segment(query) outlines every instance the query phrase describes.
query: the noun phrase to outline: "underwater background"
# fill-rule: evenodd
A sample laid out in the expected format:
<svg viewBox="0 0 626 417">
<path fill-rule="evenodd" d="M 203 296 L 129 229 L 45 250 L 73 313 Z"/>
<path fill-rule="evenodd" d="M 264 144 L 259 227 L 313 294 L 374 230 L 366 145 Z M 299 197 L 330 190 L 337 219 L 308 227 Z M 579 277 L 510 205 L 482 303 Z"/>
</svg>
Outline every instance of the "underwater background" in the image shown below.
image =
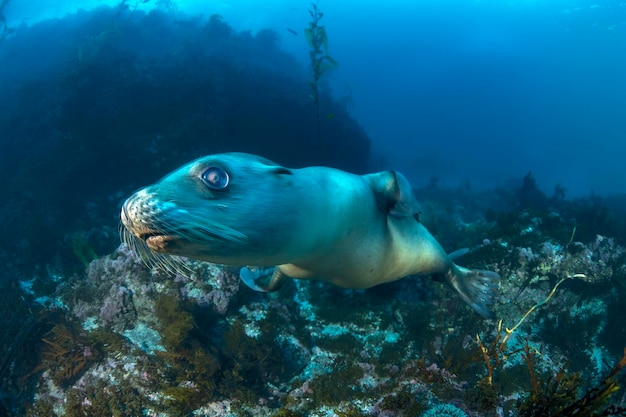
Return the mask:
<svg viewBox="0 0 626 417">
<path fill-rule="evenodd" d="M 55 1 L 0 0 L 0 269 L 0 416 L 593 416 L 626 415 L 626 304 L 626 49 L 626 3 L 615 1 L 318 1 L 185 1 L 181 0 Z M 393 168 L 404 173 L 415 188 L 423 222 L 448 252 L 467 247 L 471 251 L 457 261 L 464 266 L 497 271 L 502 278 L 496 321 L 482 320 L 451 291 L 428 277 L 413 277 L 367 290 L 351 291 L 316 282 L 292 281 L 275 293 L 259 294 L 240 284 L 237 269 L 192 261 L 186 276 L 148 269 L 119 241 L 119 208 L 128 195 L 196 157 L 228 150 L 258 154 L 289 167 L 327 165 L 360 174 Z"/>
</svg>

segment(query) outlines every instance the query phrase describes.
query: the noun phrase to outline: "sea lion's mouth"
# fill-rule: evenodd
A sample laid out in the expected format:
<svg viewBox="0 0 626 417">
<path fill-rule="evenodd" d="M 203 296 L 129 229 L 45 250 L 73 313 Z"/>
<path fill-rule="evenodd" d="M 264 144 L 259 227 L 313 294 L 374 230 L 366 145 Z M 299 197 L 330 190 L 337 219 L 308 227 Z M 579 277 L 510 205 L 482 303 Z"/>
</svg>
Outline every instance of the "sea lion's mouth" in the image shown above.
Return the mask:
<svg viewBox="0 0 626 417">
<path fill-rule="evenodd" d="M 120 227 L 120 233 L 121 239 L 127 246 L 134 253 L 150 268 L 156 267 L 173 274 L 180 274 L 184 276 L 189 276 L 190 270 L 178 256 L 172 255 L 167 251 L 159 249 L 165 247 L 168 240 L 173 241 L 176 237 L 152 230 L 141 233 L 135 233 L 122 223 Z"/>
<path fill-rule="evenodd" d="M 146 244 L 150 249 L 155 251 L 165 253 L 172 244 L 174 242 L 179 239 L 175 236 L 157 232 L 150 232 L 152 233 L 147 233 L 139 237 L 146 243 Z"/>
</svg>

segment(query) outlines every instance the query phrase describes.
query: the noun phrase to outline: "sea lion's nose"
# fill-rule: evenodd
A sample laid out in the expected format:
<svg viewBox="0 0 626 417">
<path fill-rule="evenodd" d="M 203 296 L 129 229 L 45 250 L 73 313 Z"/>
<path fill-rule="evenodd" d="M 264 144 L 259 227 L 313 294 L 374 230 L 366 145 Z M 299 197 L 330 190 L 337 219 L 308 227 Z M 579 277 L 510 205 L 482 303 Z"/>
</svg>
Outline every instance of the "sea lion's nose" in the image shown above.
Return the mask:
<svg viewBox="0 0 626 417">
<path fill-rule="evenodd" d="M 150 226 L 150 215 L 151 211 L 150 206 L 145 203 L 149 200 L 149 192 L 148 194 L 144 188 L 129 197 L 123 204 L 122 206 L 120 215 L 123 226 L 135 236 L 143 239 L 147 236 L 156 234 L 154 228 Z"/>
</svg>

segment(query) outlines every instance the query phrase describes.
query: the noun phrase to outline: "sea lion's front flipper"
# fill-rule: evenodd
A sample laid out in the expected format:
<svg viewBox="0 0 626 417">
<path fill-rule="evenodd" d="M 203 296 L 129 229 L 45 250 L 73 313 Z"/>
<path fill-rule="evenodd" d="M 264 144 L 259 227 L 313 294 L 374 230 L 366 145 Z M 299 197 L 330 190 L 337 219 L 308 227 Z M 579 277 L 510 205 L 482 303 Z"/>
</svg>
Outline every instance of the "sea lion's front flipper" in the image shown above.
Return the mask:
<svg viewBox="0 0 626 417">
<path fill-rule="evenodd" d="M 377 199 L 383 204 L 383 208 L 392 216 L 396 218 L 401 218 L 414 217 L 418 219 L 420 209 L 409 182 L 401 173 L 394 171 L 387 171 L 366 175 L 373 189 L 377 195 Z"/>
<path fill-rule="evenodd" d="M 459 293 L 460 296 L 477 312 L 484 317 L 490 319 L 495 319 L 495 313 L 489 308 L 495 304 L 498 294 L 498 281 L 501 277 L 496 273 L 491 271 L 479 270 L 472 270 L 453 264 L 445 277 L 446 282 Z"/>
<path fill-rule="evenodd" d="M 448 254 L 448 258 L 453 261 L 465 255 L 470 252 L 469 248 L 463 248 L 456 250 Z"/>
<path fill-rule="evenodd" d="M 282 284 L 287 275 L 281 272 L 279 268 L 272 267 L 268 268 L 244 267 L 240 269 L 240 277 L 245 284 L 250 288 L 256 291 L 269 292 L 277 290 Z"/>
</svg>

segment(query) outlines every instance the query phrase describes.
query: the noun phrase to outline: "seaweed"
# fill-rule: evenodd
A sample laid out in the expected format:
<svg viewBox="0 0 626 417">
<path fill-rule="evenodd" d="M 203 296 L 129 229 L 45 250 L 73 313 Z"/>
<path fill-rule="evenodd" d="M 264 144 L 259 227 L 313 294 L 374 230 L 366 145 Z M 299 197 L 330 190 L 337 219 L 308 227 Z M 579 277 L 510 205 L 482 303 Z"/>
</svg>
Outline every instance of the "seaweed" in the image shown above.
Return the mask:
<svg viewBox="0 0 626 417">
<path fill-rule="evenodd" d="M 465 401 L 474 409 L 489 416 L 494 415 L 496 409 L 499 404 L 499 393 L 495 386 L 486 379 L 482 379 L 476 384 L 465 392 Z"/>
<path fill-rule="evenodd" d="M 40 306 L 30 304 L 17 282 L 3 277 L 4 281 L 0 278 L 0 344 L 0 416 L 23 415 L 25 407 L 31 397 L 37 381 L 37 374 L 32 370 L 37 368 L 40 362 L 41 336 L 51 328 L 45 322 L 46 317 L 41 311 Z"/>
<path fill-rule="evenodd" d="M 69 243 L 72 252 L 76 257 L 85 269 L 89 264 L 89 263 L 98 258 L 98 255 L 95 250 L 90 244 L 88 234 L 84 231 L 77 231 L 67 235 L 67 239 Z"/>
<path fill-rule="evenodd" d="M 156 298 L 154 306 L 155 315 L 159 321 L 162 339 L 166 350 L 156 352 L 157 357 L 164 361 L 169 365 L 164 371 L 163 388 L 162 392 L 166 398 L 167 408 L 176 415 L 185 415 L 202 404 L 203 401 L 215 395 L 218 373 L 220 369 L 220 359 L 210 351 L 210 347 L 202 345 L 200 338 L 191 331 L 196 328 L 194 317 L 189 310 L 190 306 L 183 306 L 175 296 L 162 294 Z"/>
<path fill-rule="evenodd" d="M 606 405 L 621 387 L 617 380 L 617 376 L 626 366 L 626 347 L 622 357 L 604 378 L 596 385 L 586 391 L 581 397 L 578 393 L 581 386 L 581 380 L 580 373 L 574 373 L 568 374 L 563 367 L 552 377 L 543 381 L 537 376 L 535 369 L 537 361 L 537 354 L 527 343 L 522 354 L 529 369 L 532 392 L 519 406 L 520 417 L 545 416 L 550 417 L 565 417 L 574 415 L 584 417 L 617 416 L 626 416 L 626 407 L 618 406 L 614 404 Z"/>
<path fill-rule="evenodd" d="M 135 417 L 144 415 L 147 408 L 152 404 L 143 397 L 138 389 L 132 386 L 129 382 L 123 379 L 117 383 L 113 384 L 100 380 L 92 384 L 87 385 L 84 389 L 73 388 L 69 390 L 66 397 L 65 412 L 65 417 L 103 416 L 120 417 Z M 42 417 L 47 414 L 37 414 Z"/>
<path fill-rule="evenodd" d="M 277 330 L 269 314 L 265 320 L 257 323 L 260 329 L 258 340 L 246 334 L 246 325 L 240 320 L 235 320 L 230 324 L 220 321 L 203 309 L 192 303 L 179 301 L 174 295 L 158 295 L 155 304 L 155 312 L 166 351 L 159 351 L 154 354 L 168 366 L 162 366 L 160 391 L 166 397 L 166 409 L 174 415 L 184 415 L 212 399 L 223 397 L 235 398 L 242 404 L 257 404 L 259 396 L 270 397 L 267 382 L 276 383 L 293 377 L 294 365 L 285 364 L 285 356 L 276 342 Z"/>
<path fill-rule="evenodd" d="M 220 358 L 223 364 L 223 378 L 218 389 L 224 396 L 235 396 L 245 402 L 252 403 L 256 402 L 259 396 L 269 396 L 268 382 L 277 384 L 294 376 L 293 365 L 285 362 L 285 355 L 275 341 L 277 334 L 276 328 L 271 319 L 267 318 L 260 324 L 260 330 L 258 338 L 253 338 L 247 335 L 244 323 L 239 320 L 234 322 L 224 335 L 224 347 L 222 345 Z"/>
<path fill-rule="evenodd" d="M 47 369 L 52 380 L 62 387 L 67 387 L 74 383 L 87 369 L 87 368 L 99 358 L 100 353 L 94 346 L 90 345 L 83 335 L 81 335 L 76 325 L 66 320 L 62 319 L 62 321 L 56 323 L 50 331 L 46 333 L 41 340 L 44 346 L 41 353 L 42 363 L 35 371 Z"/>
<path fill-rule="evenodd" d="M 189 312 L 184 310 L 177 298 L 171 295 L 159 294 L 154 302 L 154 306 L 155 316 L 159 319 L 161 334 L 165 347 L 169 350 L 179 350 L 189 335 L 190 331 L 195 327 L 195 323 L 193 317 Z"/>
<path fill-rule="evenodd" d="M 479 335 L 476 335 L 476 340 L 484 359 L 487 370 L 487 374 L 486 379 L 488 384 L 492 384 L 493 376 L 494 371 L 514 354 L 521 352 L 521 348 L 512 352 L 508 350 L 508 341 L 512 334 L 524 323 L 531 313 L 548 302 L 554 295 L 559 286 L 565 281 L 573 279 L 584 279 L 587 277 L 582 274 L 574 274 L 574 275 L 563 278 L 555 284 L 549 294 L 544 300 L 537 303 L 530 308 L 526 312 L 512 328 L 505 328 L 503 332 L 501 319 L 498 323 L 495 337 L 489 345 L 485 345 Z"/>
<path fill-rule="evenodd" d="M 315 108 L 316 126 L 317 137 L 320 155 L 320 162 L 324 162 L 324 151 L 321 134 L 321 122 L 319 92 L 319 81 L 324 73 L 329 70 L 337 68 L 338 64 L 328 53 L 328 40 L 326 30 L 324 26 L 319 24 L 324 15 L 319 9 L 316 3 L 311 3 L 311 8 L 309 12 L 311 19 L 308 26 L 304 31 L 305 37 L 310 48 L 309 54 L 310 60 L 310 65 L 313 72 L 313 80 L 309 83 L 312 91 L 312 96 Z"/>
</svg>

